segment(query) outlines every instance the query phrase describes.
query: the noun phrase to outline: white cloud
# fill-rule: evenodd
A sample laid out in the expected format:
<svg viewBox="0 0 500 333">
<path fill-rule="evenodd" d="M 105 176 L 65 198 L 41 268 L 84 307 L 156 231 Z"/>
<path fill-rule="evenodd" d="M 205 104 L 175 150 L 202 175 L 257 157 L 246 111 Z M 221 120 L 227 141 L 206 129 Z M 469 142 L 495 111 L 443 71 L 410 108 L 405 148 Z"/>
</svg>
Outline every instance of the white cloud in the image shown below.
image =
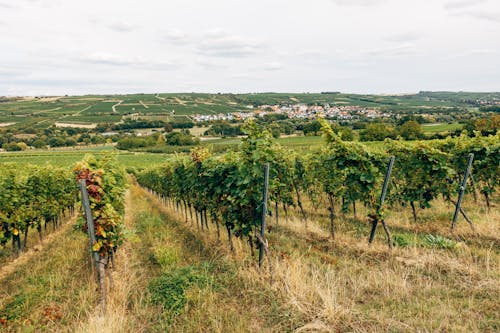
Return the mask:
<svg viewBox="0 0 500 333">
<path fill-rule="evenodd" d="M 462 9 L 464 8 L 476 6 L 487 2 L 489 0 L 459 0 L 457 1 L 450 1 L 444 4 L 444 8 L 448 10 L 453 10 Z"/>
<path fill-rule="evenodd" d="M 104 52 L 95 52 L 83 57 L 80 61 L 96 64 L 112 65 L 116 66 L 131 65 L 136 64 L 138 60 L 124 58 L 115 54 Z"/>
<path fill-rule="evenodd" d="M 190 36 L 184 32 L 178 29 L 171 29 L 162 34 L 162 39 L 170 43 L 178 45 L 184 45 L 192 42 Z"/>
<path fill-rule="evenodd" d="M 265 46 L 263 42 L 258 40 L 230 34 L 222 31 L 214 30 L 205 34 L 205 38 L 197 45 L 197 49 L 200 54 L 208 56 L 233 58 L 248 57 L 262 51 Z"/>
<path fill-rule="evenodd" d="M 396 43 L 407 42 L 411 42 L 419 40 L 421 37 L 421 35 L 417 33 L 413 32 L 405 32 L 407 33 L 402 33 L 392 34 L 388 36 L 384 37 L 384 40 L 392 42 L 398 42 Z"/>
<path fill-rule="evenodd" d="M 208 1 L 194 0 L 144 0 L 139 7 L 135 0 L 88 0 L 84 2 L 53 0 L 0 0 L 0 81 L 0 95 L 10 91 L 78 93 L 185 91 L 316 91 L 333 90 L 357 92 L 390 92 L 456 88 L 463 90 L 485 89 L 500 90 L 500 45 L 496 42 L 500 33 L 500 0 L 363 0 L 275 1 L 255 0 L 250 3 L 227 0 Z"/>
<path fill-rule="evenodd" d="M 275 71 L 280 70 L 284 68 L 284 66 L 282 63 L 278 62 L 272 62 L 264 64 L 264 70 L 269 71 Z"/>
<path fill-rule="evenodd" d="M 261 80 L 264 78 L 255 75 L 251 73 L 234 73 L 236 74 L 232 74 L 229 76 L 233 79 L 240 80 L 246 80 L 244 81 L 253 80 Z"/>
<path fill-rule="evenodd" d="M 472 57 L 476 58 L 479 57 L 489 56 L 493 56 L 495 57 L 500 56 L 500 52 L 499 50 L 487 49 L 469 49 L 452 55 L 448 58 Z"/>
<path fill-rule="evenodd" d="M 391 57 L 405 55 L 414 55 L 419 53 L 418 49 L 414 43 L 403 43 L 397 45 L 388 47 L 371 49 L 363 51 L 362 53 L 370 56 L 374 56 Z"/>
<path fill-rule="evenodd" d="M 15 6 L 10 3 L 2 1 L 0 1 L 0 8 L 9 9 L 15 8 L 13 7 Z"/>
<path fill-rule="evenodd" d="M 484 10 L 479 10 L 475 11 L 471 11 L 460 13 L 460 14 L 472 17 L 481 20 L 493 22 L 498 23 L 500 23 L 500 12 L 492 12 Z"/>
<path fill-rule="evenodd" d="M 495 23 L 500 23 L 500 11 L 498 7 L 493 5 L 487 0 L 462 0 L 458 1 L 454 1 L 446 3 L 443 7 L 453 16 L 457 16 L 468 17 L 483 21 Z"/>
<path fill-rule="evenodd" d="M 387 0 L 329 0 L 338 5 L 345 6 L 372 6 L 380 4 L 386 1 Z"/>
<path fill-rule="evenodd" d="M 8 80 L 14 77 L 18 77 L 24 75 L 26 72 L 22 70 L 18 69 L 10 68 L 4 68 L 0 67 L 0 78 L 6 80 Z"/>
<path fill-rule="evenodd" d="M 111 23 L 106 26 L 113 31 L 118 32 L 131 32 L 137 29 L 137 27 L 128 23 L 122 22 L 114 22 L 116 23 Z"/>
<path fill-rule="evenodd" d="M 212 61 L 206 60 L 198 60 L 196 63 L 201 67 L 206 70 L 210 70 L 221 69 L 225 67 L 224 65 Z"/>
<path fill-rule="evenodd" d="M 160 60 L 148 59 L 140 57 L 125 57 L 114 53 L 104 52 L 94 52 L 76 60 L 85 63 L 100 65 L 114 66 L 129 67 L 136 67 L 144 69 L 157 70 L 173 70 L 179 68 L 181 65 L 178 63 L 168 61 Z"/>
</svg>

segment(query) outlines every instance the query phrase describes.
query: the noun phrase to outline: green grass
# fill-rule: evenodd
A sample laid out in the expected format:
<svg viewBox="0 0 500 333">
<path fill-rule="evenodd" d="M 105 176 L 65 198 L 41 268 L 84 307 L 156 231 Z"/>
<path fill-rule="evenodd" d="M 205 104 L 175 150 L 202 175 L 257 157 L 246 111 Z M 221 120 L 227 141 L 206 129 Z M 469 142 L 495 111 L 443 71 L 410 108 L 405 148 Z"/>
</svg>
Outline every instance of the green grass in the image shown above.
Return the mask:
<svg viewBox="0 0 500 333">
<path fill-rule="evenodd" d="M 434 124 L 426 124 L 422 125 L 422 130 L 427 133 L 431 133 L 448 132 L 452 132 L 463 128 L 463 125 L 462 125 L 458 123 L 438 123 Z"/>
<path fill-rule="evenodd" d="M 3 163 L 15 163 L 21 166 L 27 164 L 41 165 L 48 164 L 56 166 L 69 166 L 81 160 L 85 155 L 89 153 L 96 155 L 108 154 L 111 148 L 109 147 L 97 147 L 83 150 L 63 151 L 48 151 L 26 152 L 22 152 L 4 153 L 0 154 L 0 165 Z M 144 168 L 156 164 L 161 164 L 167 157 L 163 154 L 139 153 L 135 153 L 115 151 L 117 155 L 118 161 L 128 168 Z"/>
<path fill-rule="evenodd" d="M 118 103 L 119 102 L 98 102 L 90 107 L 90 108 L 82 112 L 82 115 L 98 115 L 108 113 L 112 113 L 112 106 Z"/>
<path fill-rule="evenodd" d="M 95 301 L 94 297 L 95 293 L 89 288 L 89 283 L 93 282 L 91 271 L 86 263 L 88 259 L 87 253 L 83 250 L 88 242 L 83 232 L 73 230 L 70 226 L 66 226 L 65 230 L 56 241 L 45 244 L 44 252 L 35 252 L 27 255 L 27 262 L 22 265 L 17 266 L 15 271 L 2 279 L 2 288 L 0 292 L 0 319 L 4 320 L 4 325 L 0 324 L 0 332 L 31 332 L 72 331 L 67 327 L 77 321 L 82 313 L 92 311 Z"/>
</svg>

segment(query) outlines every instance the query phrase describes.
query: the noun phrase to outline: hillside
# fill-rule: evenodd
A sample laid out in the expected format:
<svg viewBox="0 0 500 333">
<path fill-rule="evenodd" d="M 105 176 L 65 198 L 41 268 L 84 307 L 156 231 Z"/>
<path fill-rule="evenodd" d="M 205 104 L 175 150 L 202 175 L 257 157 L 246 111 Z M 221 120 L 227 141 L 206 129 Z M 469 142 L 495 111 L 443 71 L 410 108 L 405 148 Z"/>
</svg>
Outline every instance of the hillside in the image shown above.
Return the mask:
<svg viewBox="0 0 500 333">
<path fill-rule="evenodd" d="M 279 104 L 326 104 L 344 106 L 349 105 L 374 108 L 380 108 L 396 112 L 415 112 L 424 110 L 457 108 L 465 110 L 491 104 L 500 103 L 500 93 L 455 93 L 421 92 L 417 94 L 393 95 L 364 95 L 337 93 L 277 93 L 231 94 L 175 93 L 162 94 L 101 95 L 42 97 L 24 97 L 0 98 L 0 126 L 47 128 L 57 123 L 61 126 L 70 126 L 67 124 L 75 124 L 79 126 L 94 126 L 98 123 L 108 122 L 115 123 L 132 115 L 151 120 L 161 120 L 170 121 L 176 119 L 181 119 L 194 114 L 213 114 L 246 111 L 251 107 Z"/>
</svg>

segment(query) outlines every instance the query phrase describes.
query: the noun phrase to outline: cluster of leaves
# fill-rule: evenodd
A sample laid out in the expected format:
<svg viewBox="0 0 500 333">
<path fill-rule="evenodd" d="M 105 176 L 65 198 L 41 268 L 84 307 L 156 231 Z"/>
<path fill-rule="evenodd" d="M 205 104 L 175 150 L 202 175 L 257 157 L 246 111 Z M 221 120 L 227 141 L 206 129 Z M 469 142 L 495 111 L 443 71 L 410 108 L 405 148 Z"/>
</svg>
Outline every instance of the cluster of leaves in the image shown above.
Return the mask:
<svg viewBox="0 0 500 333">
<path fill-rule="evenodd" d="M 167 312 L 167 314 L 176 315 L 180 314 L 184 308 L 187 302 L 187 291 L 193 286 L 204 286 L 209 282 L 209 278 L 207 272 L 208 267 L 201 266 L 188 266 L 180 268 L 176 268 L 153 279 L 149 284 L 148 288 L 151 295 L 152 302 L 162 306 Z"/>
<path fill-rule="evenodd" d="M 249 135 L 243 140 L 240 151 L 227 153 L 219 156 L 212 156 L 203 146 L 193 149 L 190 157 L 175 157 L 160 167 L 147 170 L 137 175 L 137 179 L 140 184 L 154 191 L 160 195 L 195 209 L 196 212 L 208 212 L 213 221 L 224 225 L 237 236 L 252 238 L 252 234 L 261 223 L 262 205 L 262 196 L 264 181 L 264 163 L 270 163 L 270 178 L 269 187 L 270 199 L 288 205 L 293 205 L 294 160 L 291 154 L 280 146 L 274 143 L 272 136 L 267 130 L 261 131 L 255 123 L 249 122 L 242 129 Z"/>
<path fill-rule="evenodd" d="M 470 153 L 474 154 L 472 177 L 475 183 L 473 184 L 485 198 L 489 207 L 489 199 L 499 186 L 500 182 L 500 132 L 495 135 L 485 136 L 476 135 L 475 137 L 470 138 L 464 134 L 459 137 L 451 138 L 442 141 L 438 141 L 434 144 L 441 150 L 449 153 L 450 158 L 448 162 L 451 167 L 462 172 L 457 176 L 461 176 L 466 167 L 467 157 Z"/>
<path fill-rule="evenodd" d="M 39 167 L 26 165 L 21 169 L 16 165 L 3 164 L 0 173 L 0 215 L 0 243 L 5 244 L 10 238 L 19 239 L 19 234 L 24 233 L 26 238 L 30 228 L 37 228 L 40 233 L 43 224 L 56 221 L 61 212 L 73 206 L 76 200 L 76 187 L 70 170 L 48 166 Z"/>
<path fill-rule="evenodd" d="M 385 147 L 387 152 L 396 157 L 392 180 L 393 186 L 389 200 L 393 202 L 398 202 L 403 205 L 410 205 L 413 211 L 415 221 L 417 217 L 416 206 L 423 209 L 431 206 L 430 202 L 435 199 L 440 195 L 449 199 L 452 193 L 456 192 L 456 186 L 453 186 L 453 182 L 456 172 L 449 164 L 450 155 L 441 151 L 425 141 L 414 144 L 398 141 L 387 141 Z"/>
<path fill-rule="evenodd" d="M 322 192 L 327 195 L 329 204 L 331 228 L 332 236 L 334 236 L 334 226 L 333 221 L 335 217 L 334 209 L 336 200 L 342 198 L 344 211 L 349 204 L 359 201 L 367 206 L 374 207 L 376 203 L 376 192 L 377 188 L 380 184 L 381 172 L 381 167 L 383 164 L 383 156 L 378 156 L 368 152 L 360 143 L 343 141 L 340 136 L 335 133 L 328 122 L 321 119 L 322 130 L 326 139 L 326 145 L 319 154 L 311 156 L 308 161 L 307 172 L 310 178 L 310 189 Z"/>
<path fill-rule="evenodd" d="M 425 236 L 425 240 L 424 244 L 431 247 L 434 247 L 442 249 L 452 249 L 456 247 L 457 243 L 453 240 L 444 237 L 439 235 L 433 235 L 429 234 Z"/>
<path fill-rule="evenodd" d="M 115 156 L 108 155 L 98 159 L 92 155 L 87 155 L 82 161 L 77 163 L 74 169 L 77 181 L 81 179 L 85 180 L 90 202 L 95 229 L 96 236 L 96 240 L 92 247 L 93 251 L 98 252 L 101 257 L 111 256 L 116 249 L 123 241 L 124 196 L 126 188 L 126 180 L 123 168 L 118 165 Z M 85 221 L 84 228 L 87 231 L 88 225 Z"/>
</svg>

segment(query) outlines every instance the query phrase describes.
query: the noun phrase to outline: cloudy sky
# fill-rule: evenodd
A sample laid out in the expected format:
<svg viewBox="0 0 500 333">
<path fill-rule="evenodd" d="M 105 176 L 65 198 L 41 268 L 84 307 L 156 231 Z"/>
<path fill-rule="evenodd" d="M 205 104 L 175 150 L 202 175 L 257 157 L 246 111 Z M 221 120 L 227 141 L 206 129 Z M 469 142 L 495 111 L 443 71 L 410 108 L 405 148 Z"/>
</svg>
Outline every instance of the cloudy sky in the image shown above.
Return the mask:
<svg viewBox="0 0 500 333">
<path fill-rule="evenodd" d="M 437 90 L 500 91 L 500 0 L 244 0 L 97 0 L 75 1 L 51 0 L 0 0 L 0 95 L 20 95 L 149 92 L 307 92 L 332 91 L 374 93 L 397 93 Z"/>
</svg>

